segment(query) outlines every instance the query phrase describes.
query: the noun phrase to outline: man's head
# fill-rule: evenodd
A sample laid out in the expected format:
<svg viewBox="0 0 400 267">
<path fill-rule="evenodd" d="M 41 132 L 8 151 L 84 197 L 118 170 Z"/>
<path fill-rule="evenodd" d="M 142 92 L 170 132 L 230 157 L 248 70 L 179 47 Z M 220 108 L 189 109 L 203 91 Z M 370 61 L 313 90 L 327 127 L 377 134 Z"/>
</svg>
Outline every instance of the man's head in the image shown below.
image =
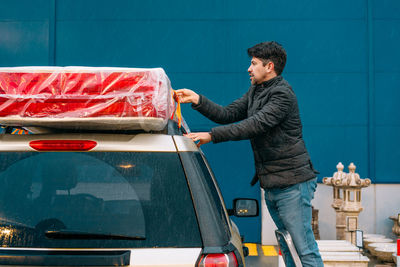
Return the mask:
<svg viewBox="0 0 400 267">
<path fill-rule="evenodd" d="M 248 56 L 252 57 L 251 64 L 248 70 L 252 84 L 259 84 L 281 74 L 285 66 L 286 62 L 286 52 L 282 46 L 276 42 L 272 41 L 270 42 L 266 42 L 260 43 L 248 49 Z"/>
</svg>

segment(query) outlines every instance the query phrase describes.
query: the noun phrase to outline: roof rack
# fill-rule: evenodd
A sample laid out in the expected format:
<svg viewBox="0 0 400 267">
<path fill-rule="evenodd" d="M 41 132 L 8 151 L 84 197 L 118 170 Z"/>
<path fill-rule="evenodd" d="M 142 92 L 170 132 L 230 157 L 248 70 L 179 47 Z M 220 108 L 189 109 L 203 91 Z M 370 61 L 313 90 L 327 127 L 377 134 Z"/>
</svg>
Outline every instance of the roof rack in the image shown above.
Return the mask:
<svg viewBox="0 0 400 267">
<path fill-rule="evenodd" d="M 90 129 L 68 128 L 61 128 L 39 127 L 30 127 L 8 126 L 0 126 L 0 134 L 13 134 L 17 135 L 26 134 L 44 134 L 67 133 L 114 133 L 127 134 L 150 133 L 160 133 L 170 135 L 182 135 L 189 132 L 189 130 L 186 125 L 186 127 L 179 127 L 178 122 L 171 119 L 169 119 L 166 126 L 161 130 L 156 130 L 146 131 L 142 129 L 138 129 L 134 130 L 130 129 Z"/>
</svg>

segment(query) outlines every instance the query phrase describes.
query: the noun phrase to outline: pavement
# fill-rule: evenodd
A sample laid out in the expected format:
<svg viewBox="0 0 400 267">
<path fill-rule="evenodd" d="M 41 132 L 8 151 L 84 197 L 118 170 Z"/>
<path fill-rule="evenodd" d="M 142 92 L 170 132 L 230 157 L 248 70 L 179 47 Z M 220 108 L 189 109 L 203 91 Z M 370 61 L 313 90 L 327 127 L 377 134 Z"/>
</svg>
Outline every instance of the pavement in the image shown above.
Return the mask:
<svg viewBox="0 0 400 267">
<path fill-rule="evenodd" d="M 279 261 L 278 254 L 279 250 L 278 246 L 264 245 L 253 243 L 247 243 L 243 244 L 249 249 L 249 256 L 245 257 L 245 261 L 246 267 L 278 267 L 278 259 Z M 396 265 L 393 263 L 384 263 L 378 260 L 378 259 L 367 252 L 362 253 L 369 258 L 370 262 L 368 263 L 368 267 L 393 267 Z"/>
<path fill-rule="evenodd" d="M 270 246 L 253 243 L 246 243 L 244 244 L 249 250 L 249 254 L 245 259 L 246 267 L 259 267 L 263 266 L 278 267 L 278 254 L 279 250 L 277 246 Z"/>
</svg>

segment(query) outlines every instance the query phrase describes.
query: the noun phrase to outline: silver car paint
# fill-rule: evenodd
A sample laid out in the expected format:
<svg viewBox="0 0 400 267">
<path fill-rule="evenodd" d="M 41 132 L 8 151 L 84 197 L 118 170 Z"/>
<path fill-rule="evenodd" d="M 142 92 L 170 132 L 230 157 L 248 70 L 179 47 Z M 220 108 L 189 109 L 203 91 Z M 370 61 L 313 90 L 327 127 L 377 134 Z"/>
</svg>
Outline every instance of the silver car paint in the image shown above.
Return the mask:
<svg viewBox="0 0 400 267">
<path fill-rule="evenodd" d="M 16 135 L 0 135 L 0 151 L 36 151 L 29 146 L 29 142 L 35 140 L 93 140 L 99 144 L 90 151 L 135 151 L 142 152 L 146 151 L 157 152 L 187 152 L 199 150 L 194 142 L 189 138 L 182 136 L 172 136 L 160 134 L 139 134 L 135 135 L 115 134 L 70 134 Z M 131 261 L 129 266 L 140 267 L 185 267 L 194 266 L 201 252 L 201 248 L 152 248 L 150 249 L 144 248 L 142 249 L 131 249 Z M 232 241 L 236 247 L 241 247 L 241 239 L 236 225 L 234 225 Z M 45 250 L 67 250 L 69 249 L 21 248 L 0 248 L 1 249 Z M 96 251 L 103 250 L 112 250 L 114 249 L 92 249 Z M 122 250 L 120 248 L 114 250 Z"/>
<path fill-rule="evenodd" d="M 160 134 L 138 134 L 134 135 L 116 134 L 73 134 L 54 134 L 32 135 L 0 135 L 0 151 L 36 151 L 29 146 L 29 142 L 35 140 L 92 140 L 97 142 L 97 146 L 90 151 L 104 151 L 108 152 L 119 151 L 136 151 L 143 152 L 147 151 L 156 152 L 176 152 L 176 148 L 171 136 Z"/>
<path fill-rule="evenodd" d="M 201 252 L 201 248 L 154 248 L 132 249 L 126 248 L 131 251 L 130 264 L 127 266 L 134 267 L 194 267 L 197 260 Z M 14 248 L 0 247 L 0 250 L 21 250 L 28 251 L 26 250 L 35 251 L 71 251 L 82 250 L 89 251 L 87 250 L 98 251 L 111 251 L 115 250 L 119 251 L 124 250 L 124 248 L 108 249 L 64 249 L 34 248 Z"/>
</svg>

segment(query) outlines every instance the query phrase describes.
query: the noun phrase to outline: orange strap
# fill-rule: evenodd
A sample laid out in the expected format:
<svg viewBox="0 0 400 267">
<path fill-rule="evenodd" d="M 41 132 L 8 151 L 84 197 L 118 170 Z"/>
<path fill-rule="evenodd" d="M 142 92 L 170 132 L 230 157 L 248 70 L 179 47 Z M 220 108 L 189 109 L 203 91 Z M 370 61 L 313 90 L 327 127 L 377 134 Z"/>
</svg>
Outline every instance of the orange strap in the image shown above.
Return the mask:
<svg viewBox="0 0 400 267">
<path fill-rule="evenodd" d="M 178 97 L 175 91 L 173 89 L 173 98 L 177 104 L 176 106 L 175 113 L 176 117 L 178 121 L 178 127 L 181 128 L 182 122 L 182 115 L 181 111 L 180 102 Z M 173 113 L 172 118 L 174 115 Z"/>
</svg>

